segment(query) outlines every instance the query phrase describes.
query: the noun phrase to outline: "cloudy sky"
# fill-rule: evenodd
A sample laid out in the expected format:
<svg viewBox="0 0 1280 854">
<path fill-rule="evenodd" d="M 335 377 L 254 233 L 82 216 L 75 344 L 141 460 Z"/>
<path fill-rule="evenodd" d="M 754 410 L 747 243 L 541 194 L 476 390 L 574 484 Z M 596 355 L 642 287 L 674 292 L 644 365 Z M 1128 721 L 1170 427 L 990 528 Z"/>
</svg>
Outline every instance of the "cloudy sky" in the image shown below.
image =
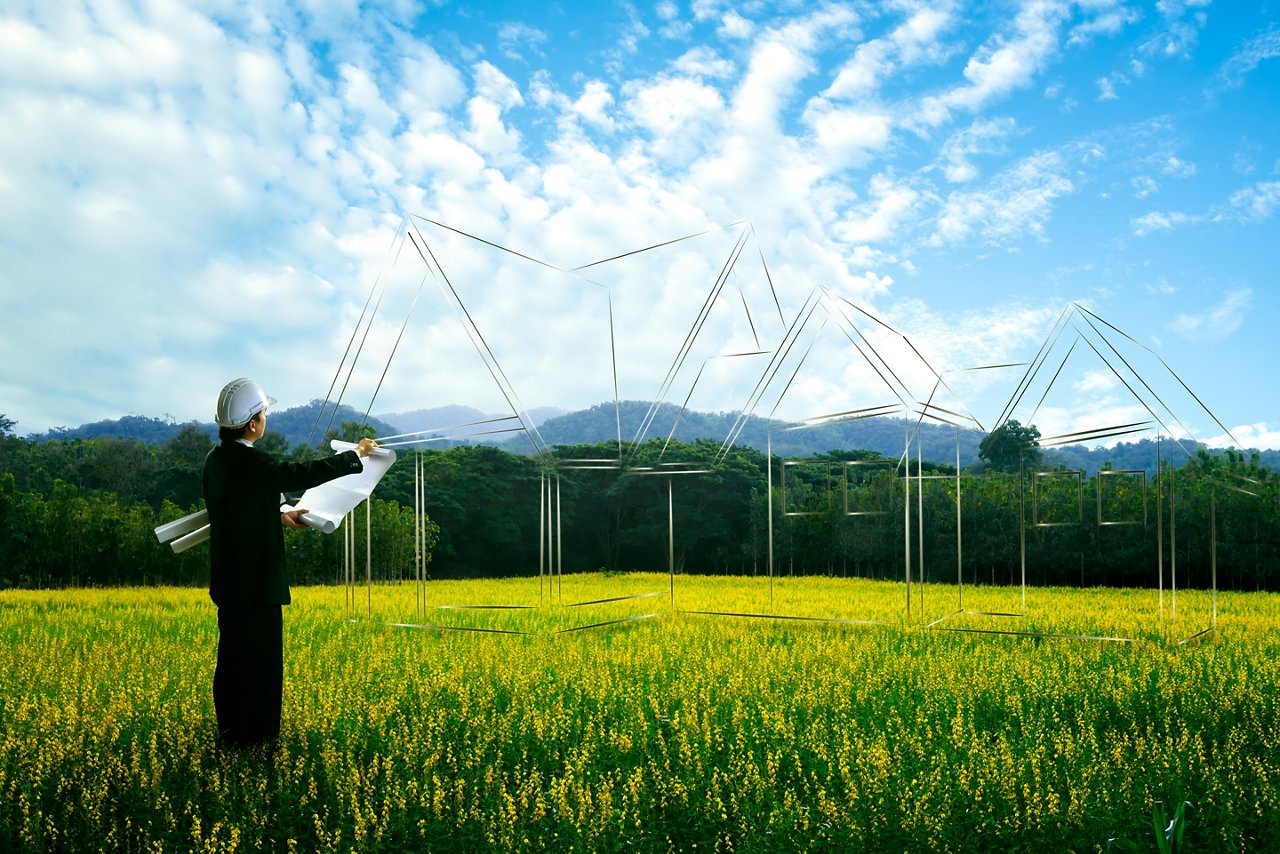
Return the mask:
<svg viewBox="0 0 1280 854">
<path fill-rule="evenodd" d="M 1159 394 L 1166 364 L 1246 447 L 1280 447 L 1280 395 L 1276 394 L 1280 188 L 1280 3 L 1219 0 L 779 3 L 664 0 L 654 3 L 237 2 L 6 2 L 0 17 L 0 408 L 23 434 L 133 413 L 210 421 L 218 388 L 236 375 L 255 376 L 286 406 L 324 396 L 406 213 L 427 217 L 566 269 L 709 228 L 680 260 L 633 258 L 597 271 L 618 302 L 619 344 L 638 390 L 657 389 L 736 237 L 749 236 L 741 277 L 717 299 L 740 302 L 751 322 L 695 355 L 668 397 L 682 401 L 698 365 L 752 347 L 769 352 L 818 288 L 826 307 L 855 305 L 906 335 L 940 372 L 1033 359 L 1065 308 L 1076 302 L 1125 333 Z M 599 387 L 565 380 L 579 332 L 601 318 L 599 300 L 562 301 L 557 285 L 537 279 L 469 296 L 507 366 L 527 406 L 599 403 Z M 418 306 L 394 367 L 433 383 L 389 379 L 374 412 L 485 401 L 443 328 L 460 329 L 443 300 Z M 1143 417 L 1125 384 L 1069 333 L 1059 346 L 1071 363 L 1036 419 L 1046 433 Z M 816 346 L 818 374 L 797 380 L 789 414 L 798 417 L 883 402 L 862 394 L 839 335 Z M 440 266 L 463 280 L 502 281 L 505 273 L 442 232 Z M 970 388 L 996 414 L 1015 388 L 1019 369 L 1001 369 Z M 1225 433 L 1205 412 L 1180 410 L 1188 430 L 1211 442 Z M 407 310 L 390 297 L 375 340 L 399 328 Z M 760 280 L 777 292 L 775 328 L 765 321 Z M 652 305 L 618 283 L 653 279 Z M 693 302 L 668 306 L 660 294 L 687 288 Z M 598 338 L 581 345 L 580 360 L 602 359 Z M 371 394 L 355 385 L 348 401 L 362 409 Z M 556 352 L 556 370 L 533 369 Z"/>
</svg>

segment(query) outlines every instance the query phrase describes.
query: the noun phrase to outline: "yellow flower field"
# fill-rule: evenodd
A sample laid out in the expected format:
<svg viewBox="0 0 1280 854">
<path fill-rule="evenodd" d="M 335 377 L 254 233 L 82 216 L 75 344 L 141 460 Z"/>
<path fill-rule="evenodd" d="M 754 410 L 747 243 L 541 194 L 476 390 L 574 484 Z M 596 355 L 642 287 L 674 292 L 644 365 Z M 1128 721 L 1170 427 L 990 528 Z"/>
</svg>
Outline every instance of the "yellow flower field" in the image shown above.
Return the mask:
<svg viewBox="0 0 1280 854">
<path fill-rule="evenodd" d="M 1178 620 L 1161 619 L 1155 591 L 1030 589 L 1025 617 L 955 615 L 928 630 L 922 627 L 957 610 L 959 590 L 918 587 L 908 619 L 903 584 L 829 579 L 763 579 L 638 575 L 566 577 L 555 587 L 527 579 L 428 583 L 424 602 L 413 585 L 342 588 L 299 588 L 285 613 L 286 689 L 283 738 L 273 755 L 225 754 L 216 748 L 211 693 L 217 614 L 203 590 L 172 588 L 0 592 L 0 850 L 718 850 L 1103 851 L 1114 837 L 1152 846 L 1152 804 L 1191 801 L 1186 838 L 1196 850 L 1275 850 L 1280 844 L 1280 596 L 1220 593 L 1217 635 L 1177 645 L 1212 618 L 1206 594 L 1180 591 Z M 969 588 L 963 609 L 997 611 L 1021 604 L 1017 589 Z M 953 628 L 1133 637 L 1140 642 L 1116 643 L 946 631 Z M 695 610 L 837 618 L 851 622 L 706 616 Z M 394 627 L 423 621 L 441 626 L 498 629 L 519 634 Z M 475 605 L 531 606 L 490 610 Z"/>
</svg>

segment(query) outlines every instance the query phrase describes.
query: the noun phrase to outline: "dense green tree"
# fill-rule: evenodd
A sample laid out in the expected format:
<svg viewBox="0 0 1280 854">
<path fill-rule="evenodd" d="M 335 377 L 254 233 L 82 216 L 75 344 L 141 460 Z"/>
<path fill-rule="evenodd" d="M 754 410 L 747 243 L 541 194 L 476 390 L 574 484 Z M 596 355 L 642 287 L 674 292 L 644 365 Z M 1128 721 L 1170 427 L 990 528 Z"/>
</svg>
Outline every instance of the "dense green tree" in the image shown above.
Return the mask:
<svg viewBox="0 0 1280 854">
<path fill-rule="evenodd" d="M 1145 478 L 1137 474 L 1067 475 L 1040 483 L 989 467 L 980 475 L 964 471 L 959 480 L 964 565 L 958 567 L 955 469 L 913 461 L 910 483 L 901 462 L 861 451 L 832 451 L 797 459 L 810 464 L 788 467 L 786 506 L 812 515 L 784 516 L 780 460 L 775 457 L 771 493 L 765 455 L 748 447 L 736 446 L 721 456 L 719 442 L 623 443 L 620 467 L 582 472 L 570 460 L 618 458 L 619 445 L 612 442 L 560 447 L 545 461 L 476 444 L 422 451 L 424 503 L 416 500 L 416 450 L 399 449 L 401 458 L 383 480 L 371 508 L 375 577 L 406 578 L 414 574 L 413 537 L 415 508 L 427 512 L 432 577 L 536 574 L 539 562 L 541 483 L 558 485 L 564 570 L 666 570 L 669 525 L 673 534 L 676 570 L 697 573 L 763 573 L 769 564 L 769 531 L 772 523 L 774 571 L 902 578 L 905 516 L 912 518 L 911 552 L 918 557 L 920 519 L 927 578 L 950 582 L 959 569 L 967 583 L 1018 583 L 1025 558 L 1029 584 L 1157 585 L 1157 518 L 1167 539 L 1176 516 L 1178 587 L 1207 587 L 1216 562 L 1219 587 L 1226 589 L 1280 588 L 1280 479 L 1253 454 L 1194 451 L 1186 463 Z M 207 583 L 207 552 L 198 548 L 178 556 L 156 540 L 151 529 L 200 508 L 199 477 L 210 440 L 197 429 L 186 429 L 159 446 L 108 437 L 49 441 L 0 434 L 0 585 Z M 338 580 L 344 539 L 305 532 L 287 535 L 297 581 Z M 703 463 L 696 474 L 654 474 L 672 460 Z M 277 449 L 300 459 L 331 450 L 286 444 Z M 1066 524 L 1035 528 L 1036 517 Z M 364 520 L 356 520 L 357 536 L 363 544 Z M 875 508 L 883 515 L 846 515 Z M 1173 555 L 1165 553 L 1166 583 Z M 363 431 L 348 423 L 352 439 Z M 845 465 L 873 459 L 875 466 Z"/>
<path fill-rule="evenodd" d="M 1033 425 L 1023 426 L 1015 419 L 1010 419 L 985 436 L 979 445 L 978 456 L 987 463 L 989 468 L 999 471 L 1012 472 L 1019 471 L 1021 465 L 1033 466 L 1038 465 L 1042 457 L 1039 447 L 1040 431 Z"/>
</svg>

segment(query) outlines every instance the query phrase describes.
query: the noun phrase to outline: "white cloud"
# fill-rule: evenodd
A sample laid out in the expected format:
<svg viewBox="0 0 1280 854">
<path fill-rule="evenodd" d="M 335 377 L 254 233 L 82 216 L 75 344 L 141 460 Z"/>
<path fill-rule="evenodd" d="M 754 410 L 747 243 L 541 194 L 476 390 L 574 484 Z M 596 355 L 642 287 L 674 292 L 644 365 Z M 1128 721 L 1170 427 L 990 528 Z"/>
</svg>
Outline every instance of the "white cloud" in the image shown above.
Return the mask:
<svg viewBox="0 0 1280 854">
<path fill-rule="evenodd" d="M 1250 40 L 1235 53 L 1222 65 L 1218 75 L 1218 87 L 1224 89 L 1235 89 L 1243 85 L 1247 76 L 1251 73 L 1264 61 L 1280 57 L 1280 27 L 1274 24 Z"/>
<path fill-rule="evenodd" d="M 1146 198 L 1159 190 L 1159 183 L 1149 176 L 1143 175 L 1139 175 L 1131 179 L 1131 185 L 1133 188 L 1135 197 L 1141 199 Z"/>
<path fill-rule="evenodd" d="M 1120 381 L 1111 370 L 1094 370 L 1087 372 L 1072 385 L 1077 393 L 1088 395 L 1100 394 L 1116 390 L 1120 385 Z"/>
<path fill-rule="evenodd" d="M 625 92 L 624 108 L 632 122 L 649 133 L 655 155 L 676 158 L 677 164 L 682 157 L 691 159 L 701 154 L 714 136 L 724 118 L 725 102 L 717 89 L 698 80 L 685 77 L 659 78 L 650 83 L 632 87 Z"/>
<path fill-rule="evenodd" d="M 1188 58 L 1198 42 L 1200 32 L 1208 22 L 1208 15 L 1202 10 L 1210 6 L 1211 0 L 1158 0 L 1156 5 L 1162 19 L 1163 29 L 1144 42 L 1140 49 L 1146 54 Z"/>
<path fill-rule="evenodd" d="M 962 183 L 974 180 L 980 174 L 970 159 L 974 155 L 1003 153 L 1007 148 L 1007 141 L 1016 131 L 1016 121 L 1011 117 L 1003 117 L 995 119 L 974 121 L 970 126 L 952 135 L 942 146 L 942 154 L 944 162 L 944 174 L 949 182 Z"/>
<path fill-rule="evenodd" d="M 937 220 L 937 229 L 930 243 L 941 245 L 967 239 L 976 234 L 990 242 L 1001 243 L 1027 235 L 1043 239 L 1045 225 L 1056 199 L 1073 191 L 1075 186 L 1068 174 L 1067 164 L 1061 153 L 1049 151 L 1026 157 L 996 176 L 980 189 L 966 192 L 953 192 L 947 196 Z"/>
<path fill-rule="evenodd" d="M 955 110 L 977 111 L 993 101 L 1030 84 L 1034 77 L 1056 53 L 1058 48 L 1058 32 L 1069 11 L 1064 5 L 1048 2 L 1032 2 L 1023 7 L 1015 18 L 1010 34 L 1001 34 L 987 41 L 970 58 L 964 70 L 965 83 L 939 95 L 926 97 L 920 104 L 920 120 L 927 126 L 937 126 L 949 120 Z"/>
<path fill-rule="evenodd" d="M 1230 292 L 1217 304 L 1198 314 L 1181 314 L 1168 326 L 1172 331 L 1186 338 L 1199 341 L 1223 339 L 1238 330 L 1243 323 L 1253 302 L 1252 290 L 1248 288 L 1240 288 Z"/>
<path fill-rule="evenodd" d="M 1071 28 L 1066 43 L 1071 46 L 1088 44 L 1099 36 L 1114 36 L 1121 32 L 1125 26 L 1136 23 L 1141 19 L 1141 13 L 1134 8 L 1106 6 L 1098 15 Z"/>
<path fill-rule="evenodd" d="M 1209 213 L 1201 214 L 1181 212 L 1150 212 L 1131 220 L 1135 233 L 1139 236 L 1205 222 L 1236 222 L 1245 224 L 1262 222 L 1268 219 L 1280 205 L 1280 182 L 1262 182 L 1235 192 L 1224 202 L 1214 205 Z"/>
<path fill-rule="evenodd" d="M 506 125 L 501 116 L 506 110 L 524 103 L 523 99 L 514 82 L 492 64 L 482 61 L 474 66 L 476 94 L 466 103 L 470 126 L 464 137 L 471 146 L 506 166 L 518 160 L 521 138 L 517 130 Z"/>
<path fill-rule="evenodd" d="M 523 51 L 528 50 L 541 58 L 542 54 L 542 46 L 549 40 L 549 36 L 546 32 L 523 23 L 515 22 L 508 22 L 501 25 L 498 32 L 500 50 L 507 58 L 524 61 Z"/>
<path fill-rule="evenodd" d="M 753 24 L 735 11 L 731 10 L 722 15 L 719 31 L 726 37 L 736 39 L 745 39 L 751 36 L 755 29 Z"/>
<path fill-rule="evenodd" d="M 1170 156 L 1162 166 L 1161 172 L 1166 175 L 1178 178 L 1187 178 L 1193 176 L 1196 172 L 1196 168 L 1195 164 L 1184 161 L 1175 156 Z"/>
<path fill-rule="evenodd" d="M 1239 442 L 1239 447 L 1243 450 L 1251 449 L 1268 450 L 1280 449 L 1280 429 L 1272 429 L 1266 421 L 1232 427 L 1229 435 L 1225 433 L 1202 440 L 1211 447 L 1230 447 L 1235 444 L 1232 437 Z"/>
<path fill-rule="evenodd" d="M 728 78 L 736 71 L 735 65 L 730 61 L 721 57 L 708 46 L 699 46 L 689 50 L 673 62 L 673 68 L 682 75 L 715 78 Z"/>
<path fill-rule="evenodd" d="M 833 82 L 823 93 L 824 97 L 834 99 L 853 100 L 870 95 L 877 89 L 881 80 L 893 71 L 892 44 L 884 40 L 873 40 L 859 45 L 850 61 L 840 69 Z"/>
<path fill-rule="evenodd" d="M 883 149 L 889 143 L 891 132 L 891 120 L 881 113 L 864 111 L 859 109 L 826 109 L 816 114 L 805 117 L 813 126 L 816 141 L 824 166 L 832 172 L 865 165 L 874 153 Z"/>
<path fill-rule="evenodd" d="M 931 2 L 913 10 L 909 19 L 893 31 L 890 38 L 906 64 L 914 64 L 923 61 L 936 61 L 944 57 L 948 51 L 940 46 L 941 35 L 954 23 L 956 4 L 947 0 L 941 2 Z"/>
<path fill-rule="evenodd" d="M 875 175 L 870 182 L 870 194 L 874 201 L 846 217 L 832 229 L 840 239 L 852 244 L 874 243 L 884 241 L 896 234 L 913 213 L 921 194 L 908 186 L 894 184 L 890 178 L 884 175 Z"/>
<path fill-rule="evenodd" d="M 341 97 L 344 104 L 352 114 L 360 119 L 365 126 L 386 133 L 392 130 L 399 118 L 399 114 L 385 102 L 372 76 L 367 70 L 344 63 L 339 70 L 341 82 Z"/>
<path fill-rule="evenodd" d="M 430 116 L 433 123 L 444 119 L 439 112 L 449 109 L 462 101 L 466 93 L 466 85 L 460 72 L 440 57 L 430 46 L 423 44 L 413 44 L 408 50 L 400 64 L 399 78 L 402 82 L 398 95 L 399 109 L 413 121 L 420 121 L 423 117 Z"/>
<path fill-rule="evenodd" d="M 811 54 L 815 47 L 815 40 L 825 28 L 853 19 L 848 12 L 838 11 L 821 11 L 810 17 L 798 19 L 778 29 L 767 32 L 753 46 L 747 71 L 733 98 L 733 109 L 736 121 L 745 131 L 759 133 L 776 133 L 779 129 L 779 115 L 788 98 L 793 95 L 800 81 L 817 69 Z"/>
<path fill-rule="evenodd" d="M 1131 222 L 1136 235 L 1143 236 L 1202 221 L 1202 217 L 1182 212 L 1160 212 L 1154 211 L 1135 218 Z"/>
<path fill-rule="evenodd" d="M 872 39 L 859 44 L 850 60 L 839 70 L 831 84 L 823 93 L 823 97 L 835 100 L 856 100 L 874 94 L 882 80 L 886 79 L 901 65 L 912 65 L 922 62 L 935 62 L 947 55 L 940 43 L 940 37 L 952 21 L 952 3 L 941 3 L 914 10 L 909 19 L 897 27 L 885 38 Z"/>
<path fill-rule="evenodd" d="M 726 7 L 732 6 L 727 0 L 692 0 L 691 9 L 695 20 L 702 21 L 711 20 L 720 17 L 723 13 Z"/>
<path fill-rule="evenodd" d="M 607 110 L 615 102 L 608 85 L 602 81 L 592 80 L 587 83 L 581 96 L 573 103 L 573 110 L 585 121 L 603 130 L 613 130 L 615 126 L 613 119 L 608 114 Z"/>
<path fill-rule="evenodd" d="M 1228 201 L 1228 209 L 1233 217 L 1244 222 L 1260 222 L 1268 219 L 1280 204 L 1280 182 L 1264 182 L 1251 187 L 1244 188 L 1234 193 Z"/>
</svg>

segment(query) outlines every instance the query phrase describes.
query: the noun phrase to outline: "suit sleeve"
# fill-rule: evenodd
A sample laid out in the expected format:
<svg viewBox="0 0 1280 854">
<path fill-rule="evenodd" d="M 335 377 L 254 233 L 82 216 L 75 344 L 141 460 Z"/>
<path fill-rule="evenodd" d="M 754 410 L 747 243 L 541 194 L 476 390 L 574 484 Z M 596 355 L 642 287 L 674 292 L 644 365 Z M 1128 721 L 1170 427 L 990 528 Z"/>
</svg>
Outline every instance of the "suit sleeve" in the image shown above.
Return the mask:
<svg viewBox="0 0 1280 854">
<path fill-rule="evenodd" d="M 346 475 L 360 472 L 364 466 L 356 451 L 352 450 L 311 462 L 286 462 L 278 461 L 263 452 L 260 464 L 260 475 L 264 480 L 264 486 L 275 493 L 292 492 L 307 489 Z"/>
</svg>

